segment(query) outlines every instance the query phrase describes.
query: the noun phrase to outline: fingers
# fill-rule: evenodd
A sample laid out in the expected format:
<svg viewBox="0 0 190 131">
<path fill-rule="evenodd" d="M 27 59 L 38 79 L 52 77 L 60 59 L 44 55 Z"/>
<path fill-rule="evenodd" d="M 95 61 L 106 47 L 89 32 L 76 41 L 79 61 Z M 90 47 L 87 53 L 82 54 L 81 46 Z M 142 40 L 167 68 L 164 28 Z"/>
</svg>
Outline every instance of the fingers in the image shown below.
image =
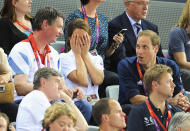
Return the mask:
<svg viewBox="0 0 190 131">
<path fill-rule="evenodd" d="M 113 38 L 114 41 L 118 44 L 122 43 L 124 38 L 122 34 L 118 34 L 117 36 L 116 34 Z"/>
</svg>

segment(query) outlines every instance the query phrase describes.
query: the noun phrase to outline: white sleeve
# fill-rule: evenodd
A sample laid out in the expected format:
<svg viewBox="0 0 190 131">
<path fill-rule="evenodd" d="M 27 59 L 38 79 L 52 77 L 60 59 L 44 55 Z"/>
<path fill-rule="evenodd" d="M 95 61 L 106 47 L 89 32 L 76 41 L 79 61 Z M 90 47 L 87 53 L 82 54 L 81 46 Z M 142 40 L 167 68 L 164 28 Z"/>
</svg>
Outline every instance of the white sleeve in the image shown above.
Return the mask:
<svg viewBox="0 0 190 131">
<path fill-rule="evenodd" d="M 22 51 L 25 49 L 22 49 L 18 46 L 20 45 L 15 45 L 11 51 L 9 55 L 8 61 L 10 66 L 11 66 L 12 71 L 13 75 L 22 74 L 24 74 L 29 75 L 30 67 L 30 63 L 31 63 L 28 54 L 30 53 L 26 54 L 25 52 L 27 51 Z"/>
<path fill-rule="evenodd" d="M 76 65 L 75 56 L 74 58 L 69 56 L 67 53 L 62 53 L 60 56 L 59 63 L 58 61 L 59 65 L 58 68 L 59 66 L 59 71 L 63 77 L 67 77 L 69 74 L 70 73 L 75 70 L 76 70 Z"/>
<path fill-rule="evenodd" d="M 102 73 L 104 69 L 104 65 L 102 57 L 98 55 L 98 56 L 95 57 L 95 62 L 94 60 L 95 67 L 102 71 Z"/>
</svg>

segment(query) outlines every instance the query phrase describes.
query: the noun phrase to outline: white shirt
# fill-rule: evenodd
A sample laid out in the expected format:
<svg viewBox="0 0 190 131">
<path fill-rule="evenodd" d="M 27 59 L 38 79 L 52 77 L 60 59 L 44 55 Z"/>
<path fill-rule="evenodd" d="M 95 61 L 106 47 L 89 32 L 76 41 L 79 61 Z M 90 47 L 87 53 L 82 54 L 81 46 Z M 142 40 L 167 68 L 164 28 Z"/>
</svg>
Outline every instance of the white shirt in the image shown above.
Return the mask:
<svg viewBox="0 0 190 131">
<path fill-rule="evenodd" d="M 138 37 L 137 30 L 136 23 L 139 23 L 141 26 L 141 20 L 140 20 L 137 22 L 132 19 L 127 13 L 126 11 L 127 18 L 128 17 L 131 24 L 136 37 Z M 139 32 L 142 32 L 142 28 L 141 28 Z"/>
<path fill-rule="evenodd" d="M 33 81 L 34 75 L 35 73 L 38 69 L 37 63 L 35 57 L 30 43 L 28 42 L 19 42 L 13 47 L 9 55 L 8 62 L 9 60 L 9 64 L 11 67 L 13 75 L 24 74 L 28 76 L 28 82 L 32 83 Z M 58 70 L 58 68 L 57 63 L 59 58 L 59 54 L 57 52 L 54 48 L 50 46 L 51 52 L 49 53 L 48 54 L 50 58 L 50 67 L 54 68 L 54 69 Z M 19 100 L 23 98 L 23 96 L 17 96 L 16 92 L 15 95 L 15 100 Z M 40 56 L 38 56 L 38 57 L 40 61 L 40 67 L 43 68 L 44 66 L 41 62 Z M 47 58 L 46 56 L 45 60 L 46 66 L 47 64 Z"/>
<path fill-rule="evenodd" d="M 83 90 L 85 94 L 85 96 L 88 96 L 96 94 L 97 98 L 98 99 L 99 99 L 98 90 L 98 85 L 94 85 L 93 86 L 92 81 L 89 75 L 88 76 L 88 87 L 85 87 L 78 84 L 74 83 L 69 79 L 68 78 L 67 76 L 73 71 L 77 69 L 76 64 L 75 56 L 72 50 L 67 53 L 64 53 L 60 54 L 59 65 L 59 71 L 61 74 L 65 79 L 66 86 L 71 89 L 78 87 L 81 87 Z M 90 57 L 90 58 L 94 64 L 96 68 L 102 71 L 102 73 L 104 68 L 103 65 L 103 61 L 102 59 L 99 55 L 95 56 L 94 56 L 89 53 L 88 53 Z"/>
<path fill-rule="evenodd" d="M 16 120 L 16 131 L 41 131 L 42 127 L 42 120 L 44 119 L 44 115 L 47 108 L 51 105 L 47 97 L 43 92 L 38 90 L 34 90 L 24 97 L 22 101 L 19 106 L 18 111 L 17 117 Z"/>
</svg>

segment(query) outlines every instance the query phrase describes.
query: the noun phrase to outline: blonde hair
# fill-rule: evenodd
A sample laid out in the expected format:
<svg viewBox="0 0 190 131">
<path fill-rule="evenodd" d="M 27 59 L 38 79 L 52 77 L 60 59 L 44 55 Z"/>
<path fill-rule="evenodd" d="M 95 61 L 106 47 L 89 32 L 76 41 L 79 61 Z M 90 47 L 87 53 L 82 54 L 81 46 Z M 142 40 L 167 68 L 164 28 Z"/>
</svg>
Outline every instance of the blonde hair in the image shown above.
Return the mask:
<svg viewBox="0 0 190 131">
<path fill-rule="evenodd" d="M 182 13 L 179 19 L 177 24 L 174 26 L 178 27 L 181 27 L 186 28 L 190 23 L 190 0 L 187 0 L 186 4 L 185 5 Z"/>
<path fill-rule="evenodd" d="M 159 48 L 160 43 L 160 39 L 159 35 L 156 35 L 158 34 L 151 30 L 145 30 L 141 32 L 140 32 L 138 36 L 138 38 L 142 36 L 146 36 L 150 37 L 150 39 L 152 43 L 152 44 L 154 48 L 157 44 Z"/>
<path fill-rule="evenodd" d="M 144 80 L 145 85 L 148 93 L 150 93 L 152 90 L 152 82 L 155 81 L 159 82 L 161 78 L 161 75 L 165 73 L 170 73 L 172 76 L 172 69 L 169 67 L 165 65 L 160 64 L 156 64 L 156 65 L 152 67 L 147 70 L 146 71 L 143 78 Z"/>
<path fill-rule="evenodd" d="M 44 129 L 49 129 L 49 125 L 61 116 L 65 115 L 69 117 L 73 120 L 74 124 L 74 126 L 76 126 L 77 118 L 76 114 L 75 113 L 71 107 L 66 103 L 61 102 L 57 102 L 53 104 L 45 111 L 44 119 L 42 123 Z"/>
</svg>

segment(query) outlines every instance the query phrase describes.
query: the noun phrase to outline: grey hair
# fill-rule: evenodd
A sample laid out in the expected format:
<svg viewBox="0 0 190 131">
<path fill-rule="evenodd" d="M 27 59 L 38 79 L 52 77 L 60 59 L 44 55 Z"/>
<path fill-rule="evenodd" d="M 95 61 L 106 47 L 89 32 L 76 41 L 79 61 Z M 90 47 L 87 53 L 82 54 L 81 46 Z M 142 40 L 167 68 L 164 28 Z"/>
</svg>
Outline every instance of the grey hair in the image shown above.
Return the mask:
<svg viewBox="0 0 190 131">
<path fill-rule="evenodd" d="M 190 114 L 188 111 L 187 113 L 183 112 L 179 112 L 175 113 L 175 114 L 172 118 L 168 127 L 168 131 L 177 131 L 178 128 L 187 129 L 189 129 L 190 127 Z"/>
<path fill-rule="evenodd" d="M 40 81 L 41 78 L 44 78 L 48 80 L 51 76 L 60 76 L 61 78 L 61 74 L 56 70 L 52 68 L 46 67 L 48 68 L 42 68 L 40 69 L 35 73 L 33 82 L 34 88 L 33 86 L 34 90 L 40 89 L 38 88 L 41 86 Z"/>
</svg>

